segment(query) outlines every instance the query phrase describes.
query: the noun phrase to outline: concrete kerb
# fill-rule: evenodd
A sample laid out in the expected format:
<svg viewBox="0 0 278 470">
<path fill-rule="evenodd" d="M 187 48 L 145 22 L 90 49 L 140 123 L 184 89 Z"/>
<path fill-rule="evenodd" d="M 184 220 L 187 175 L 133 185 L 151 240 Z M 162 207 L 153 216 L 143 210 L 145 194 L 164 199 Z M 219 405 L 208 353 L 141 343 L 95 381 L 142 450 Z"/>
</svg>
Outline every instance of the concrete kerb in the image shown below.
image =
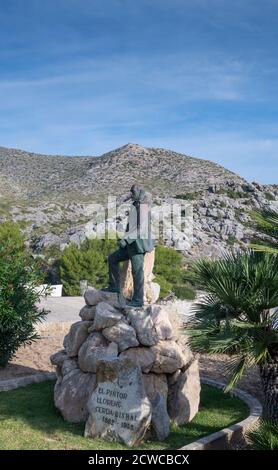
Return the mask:
<svg viewBox="0 0 278 470">
<path fill-rule="evenodd" d="M 22 387 L 24 387 L 30 384 L 42 382 L 48 380 L 55 380 L 56 376 L 56 374 L 51 372 L 37 372 L 39 373 L 32 374 L 25 376 L 18 377 L 11 379 L 1 380 L 0 383 L 0 392 L 5 391 L 13 390 Z"/>
<path fill-rule="evenodd" d="M 221 450 L 226 449 L 231 445 L 239 443 L 242 439 L 247 430 L 248 430 L 256 424 L 261 416 L 262 412 L 262 406 L 257 399 L 245 391 L 238 389 L 234 389 L 231 393 L 232 395 L 237 397 L 243 401 L 249 406 L 250 412 L 249 416 L 244 420 L 198 440 L 182 447 L 178 450 Z M 225 387 L 225 383 L 205 377 L 202 377 L 200 382 L 223 390 Z"/>
</svg>

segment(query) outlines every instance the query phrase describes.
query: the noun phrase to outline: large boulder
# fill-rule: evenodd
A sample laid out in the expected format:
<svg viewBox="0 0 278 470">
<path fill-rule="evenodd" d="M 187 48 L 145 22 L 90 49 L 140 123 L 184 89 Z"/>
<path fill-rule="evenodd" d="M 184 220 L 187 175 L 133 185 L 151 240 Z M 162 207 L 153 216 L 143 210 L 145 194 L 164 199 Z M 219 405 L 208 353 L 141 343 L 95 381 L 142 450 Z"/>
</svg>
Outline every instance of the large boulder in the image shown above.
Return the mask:
<svg viewBox="0 0 278 470">
<path fill-rule="evenodd" d="M 106 440 L 122 442 L 128 446 L 133 446 L 139 443 L 143 438 L 150 424 L 151 418 L 151 404 L 146 394 L 141 371 L 139 367 L 127 358 L 106 359 L 98 361 L 97 370 L 97 384 L 95 389 L 91 394 L 88 403 L 89 416 L 85 428 L 85 437 L 102 438 Z"/>
<path fill-rule="evenodd" d="M 180 370 L 175 372 L 168 380 L 169 389 L 168 400 L 168 410 L 171 420 L 177 425 L 182 425 L 192 420 L 198 411 L 200 396 L 200 380 L 199 373 L 198 362 L 195 358 L 188 367 L 183 371 Z"/>
<path fill-rule="evenodd" d="M 103 298 L 101 298 L 101 291 L 92 287 L 86 290 L 84 294 L 84 298 L 87 306 L 96 306 L 99 302 L 103 301 Z"/>
<path fill-rule="evenodd" d="M 168 340 L 166 341 L 161 341 L 156 345 L 150 348 L 155 356 L 155 360 L 150 371 L 158 374 L 170 374 L 183 367 L 184 363 L 184 357 L 183 352 L 181 348 L 175 341 Z"/>
<path fill-rule="evenodd" d="M 160 293 L 160 286 L 158 283 L 152 282 L 150 282 L 145 285 L 144 295 L 145 297 L 145 302 L 148 304 L 153 304 L 158 301 Z"/>
<path fill-rule="evenodd" d="M 182 353 L 183 359 L 183 365 L 182 369 L 184 369 L 193 361 L 194 357 L 193 353 L 192 352 L 188 343 L 188 340 L 185 335 L 184 337 L 178 339 L 176 342 L 178 345 Z"/>
<path fill-rule="evenodd" d="M 178 305 L 179 305 L 181 301 L 177 301 L 173 302 L 168 302 L 159 307 L 165 312 L 167 312 L 167 315 L 172 328 L 172 335 L 171 339 L 176 340 L 180 338 L 181 334 L 182 322 L 182 318 L 180 314 L 179 316 L 179 310 Z M 184 310 L 186 306 L 182 305 L 182 310 Z M 188 310 L 188 305 L 187 308 Z"/>
<path fill-rule="evenodd" d="M 77 356 L 80 347 L 86 339 L 89 333 L 88 332 L 89 327 L 93 324 L 89 321 L 80 321 L 71 325 L 69 333 L 65 336 L 64 341 L 64 347 L 68 356 L 73 357 Z"/>
<path fill-rule="evenodd" d="M 132 326 L 135 330 L 139 341 L 142 345 L 147 346 L 152 346 L 158 343 L 159 339 L 154 325 L 148 309 L 137 308 L 127 309 L 128 318 Z"/>
<path fill-rule="evenodd" d="M 116 309 L 108 303 L 106 302 L 100 302 L 96 307 L 94 321 L 92 327 L 89 329 L 92 331 L 100 331 L 105 328 L 111 327 L 113 326 L 124 318 L 122 314 Z"/>
<path fill-rule="evenodd" d="M 95 373 L 97 368 L 97 362 L 98 360 L 107 356 L 112 356 L 116 357 L 118 353 L 118 345 L 114 342 L 110 343 L 101 333 L 95 332 L 90 335 L 81 347 L 78 354 L 78 362 L 80 369 L 84 372 L 91 372 Z"/>
<path fill-rule="evenodd" d="M 80 310 L 79 315 L 83 321 L 90 321 L 94 320 L 96 308 L 96 306 L 90 306 L 86 305 Z"/>
<path fill-rule="evenodd" d="M 143 374 L 143 379 L 146 392 L 152 406 L 152 417 L 151 422 L 155 435 L 158 440 L 162 441 L 169 435 L 170 429 L 170 419 L 167 410 L 167 400 L 168 388 L 167 379 L 165 374 L 150 374 Z"/>
<path fill-rule="evenodd" d="M 61 372 L 63 377 L 73 370 L 78 369 L 79 369 L 78 362 L 76 358 L 67 358 L 63 363 L 61 367 Z"/>
<path fill-rule="evenodd" d="M 163 340 L 172 339 L 174 335 L 174 330 L 171 322 L 170 322 L 168 313 L 166 309 L 159 305 L 151 305 L 149 308 L 149 314 L 154 326 L 157 336 L 159 340 Z"/>
<path fill-rule="evenodd" d="M 115 325 L 111 327 L 103 329 L 102 333 L 107 340 L 117 343 L 119 348 L 120 352 L 128 348 L 135 347 L 139 345 L 134 328 L 122 321 L 120 321 Z"/>
<path fill-rule="evenodd" d="M 62 366 L 63 363 L 67 358 L 68 357 L 65 350 L 61 350 L 55 353 L 50 356 L 50 361 L 52 365 L 58 366 Z"/>
<path fill-rule="evenodd" d="M 59 410 L 65 420 L 74 423 L 85 422 L 88 416 L 87 403 L 89 397 L 93 391 L 96 383 L 96 378 L 95 374 L 86 374 L 78 369 L 75 369 L 64 376 L 62 380 L 57 382 L 54 389 L 54 399 L 55 405 Z"/>
<path fill-rule="evenodd" d="M 155 249 L 154 251 L 145 253 L 144 258 L 144 302 L 149 304 L 154 303 L 158 300 L 160 292 L 160 288 L 159 284 L 152 282 L 154 278 L 153 270 L 154 266 L 155 254 Z M 124 263 L 121 275 L 121 289 L 123 294 L 125 298 L 131 299 L 133 295 L 133 281 L 131 261 L 129 260 Z"/>
<path fill-rule="evenodd" d="M 85 301 L 88 306 L 95 306 L 101 302 L 106 302 L 113 306 L 117 308 L 121 308 L 122 307 L 119 300 L 119 295 L 116 293 L 94 289 L 95 288 L 90 288 L 85 291 L 84 297 Z"/>
<path fill-rule="evenodd" d="M 121 351 L 120 357 L 127 357 L 135 363 L 140 366 L 142 372 L 147 373 L 151 370 L 153 364 L 155 359 L 155 355 L 151 348 L 145 347 L 133 347 L 135 348 L 130 348 L 122 352 Z"/>
</svg>

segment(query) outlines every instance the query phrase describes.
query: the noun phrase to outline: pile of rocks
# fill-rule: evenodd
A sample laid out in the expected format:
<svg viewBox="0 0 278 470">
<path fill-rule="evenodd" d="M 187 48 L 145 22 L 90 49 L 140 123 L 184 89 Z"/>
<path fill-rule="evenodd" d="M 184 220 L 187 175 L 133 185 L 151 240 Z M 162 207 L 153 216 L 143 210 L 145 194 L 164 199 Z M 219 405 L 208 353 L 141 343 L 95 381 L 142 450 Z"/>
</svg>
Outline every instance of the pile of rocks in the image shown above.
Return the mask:
<svg viewBox="0 0 278 470">
<path fill-rule="evenodd" d="M 51 363 L 56 365 L 57 377 L 54 394 L 55 405 L 59 409 L 65 420 L 72 422 L 86 422 L 85 437 L 101 437 L 108 440 L 116 440 L 131 446 L 137 444 L 144 438 L 155 436 L 160 440 L 165 439 L 169 433 L 170 420 L 177 425 L 181 425 L 191 420 L 198 411 L 200 390 L 198 363 L 186 343 L 182 343 L 179 335 L 178 320 L 167 306 L 155 304 L 140 308 L 125 309 L 121 305 L 117 294 L 90 289 L 85 292 L 86 305 L 80 311 L 81 320 L 73 324 L 64 340 L 64 349 L 51 356 Z"/>
</svg>

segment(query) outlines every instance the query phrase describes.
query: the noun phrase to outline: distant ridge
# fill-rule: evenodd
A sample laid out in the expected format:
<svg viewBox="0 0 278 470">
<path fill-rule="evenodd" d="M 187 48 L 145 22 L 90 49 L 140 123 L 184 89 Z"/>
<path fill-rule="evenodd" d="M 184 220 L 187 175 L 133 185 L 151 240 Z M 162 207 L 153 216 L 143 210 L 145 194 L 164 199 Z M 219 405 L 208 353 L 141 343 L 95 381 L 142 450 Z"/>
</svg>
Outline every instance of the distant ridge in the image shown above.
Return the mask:
<svg viewBox="0 0 278 470">
<path fill-rule="evenodd" d="M 250 211 L 269 207 L 278 209 L 278 186 L 249 183 L 238 175 L 213 162 L 181 154 L 173 151 L 160 148 L 148 148 L 132 143 L 128 144 L 99 156 L 74 157 L 42 155 L 15 149 L 0 147 L 0 223 L 6 220 L 13 220 L 20 225 L 31 248 L 37 253 L 51 252 L 52 248 L 63 250 L 70 242 L 79 244 L 87 237 L 94 236 L 99 213 L 94 203 L 104 202 L 106 205 L 108 195 L 120 196 L 127 193 L 133 183 L 139 183 L 152 193 L 154 206 L 173 200 L 177 197 L 192 203 L 193 215 L 193 243 L 189 250 L 184 248 L 182 232 L 174 236 L 169 246 L 175 246 L 187 256 L 195 258 L 202 256 L 215 258 L 223 255 L 223 249 L 246 247 L 256 234 L 252 228 Z M 125 208 L 123 213 L 118 214 L 117 223 L 124 230 Z M 58 282 L 53 273 L 53 283 Z"/>
<path fill-rule="evenodd" d="M 113 194 L 117 195 L 127 191 L 134 182 L 140 183 L 157 195 L 166 196 L 205 189 L 212 185 L 224 184 L 228 182 L 241 183 L 246 181 L 238 175 L 213 162 L 181 154 L 173 151 L 160 148 L 148 148 L 132 143 L 128 144 L 99 156 L 87 156 L 79 157 L 75 156 L 45 155 L 28 152 L 22 150 L 0 147 L 0 181 L 6 181 L 0 188 L 0 194 L 12 197 L 19 194 L 25 199 L 63 199 L 71 195 L 75 198 L 101 197 L 108 194 Z"/>
</svg>

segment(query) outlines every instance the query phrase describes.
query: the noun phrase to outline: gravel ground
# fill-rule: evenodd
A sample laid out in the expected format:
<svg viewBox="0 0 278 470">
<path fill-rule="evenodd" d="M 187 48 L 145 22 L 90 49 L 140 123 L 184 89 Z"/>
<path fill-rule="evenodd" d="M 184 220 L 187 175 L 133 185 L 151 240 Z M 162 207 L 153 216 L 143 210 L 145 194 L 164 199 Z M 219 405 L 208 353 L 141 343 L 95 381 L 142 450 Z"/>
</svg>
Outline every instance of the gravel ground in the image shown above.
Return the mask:
<svg viewBox="0 0 278 470">
<path fill-rule="evenodd" d="M 229 362 L 229 357 L 222 355 L 200 355 L 199 361 L 200 369 L 202 375 L 216 380 L 220 380 L 226 383 L 227 381 L 226 368 Z M 237 387 L 248 392 L 262 402 L 263 395 L 261 385 L 258 368 L 257 367 L 249 368 L 243 377 L 238 383 Z"/>
<path fill-rule="evenodd" d="M 50 355 L 62 348 L 63 336 L 60 336 L 54 336 L 44 337 L 28 346 L 20 348 L 9 364 L 4 368 L 0 369 L 0 380 L 5 380 L 21 376 L 33 374 L 39 371 L 55 371 L 49 360 Z"/>
</svg>

